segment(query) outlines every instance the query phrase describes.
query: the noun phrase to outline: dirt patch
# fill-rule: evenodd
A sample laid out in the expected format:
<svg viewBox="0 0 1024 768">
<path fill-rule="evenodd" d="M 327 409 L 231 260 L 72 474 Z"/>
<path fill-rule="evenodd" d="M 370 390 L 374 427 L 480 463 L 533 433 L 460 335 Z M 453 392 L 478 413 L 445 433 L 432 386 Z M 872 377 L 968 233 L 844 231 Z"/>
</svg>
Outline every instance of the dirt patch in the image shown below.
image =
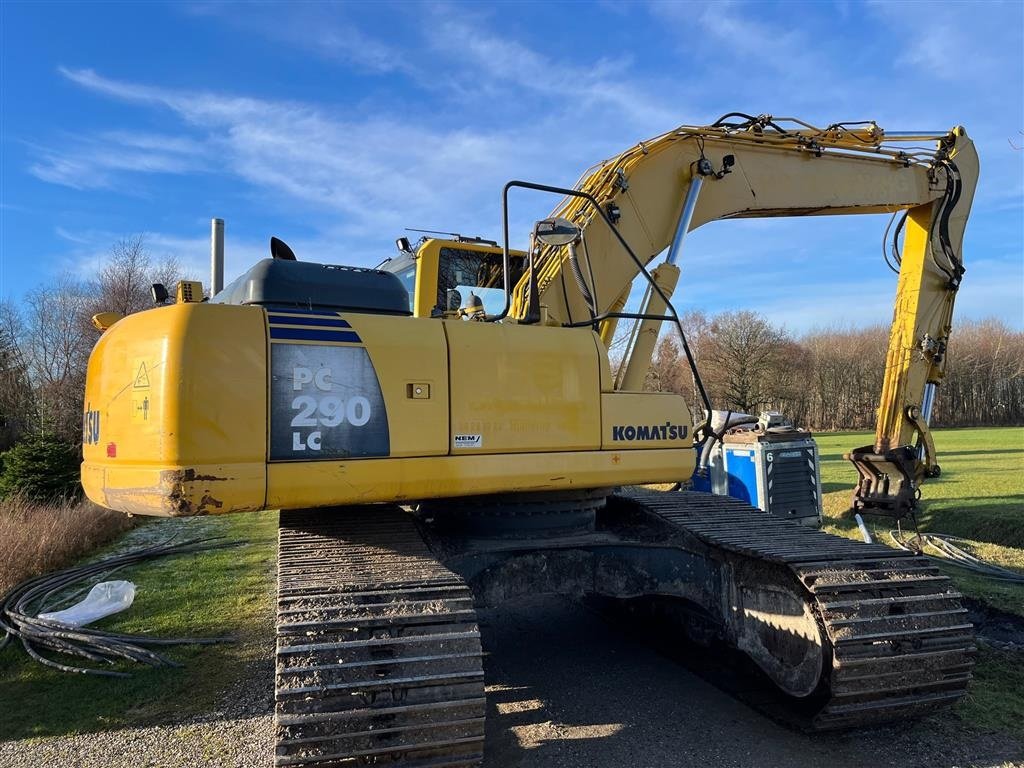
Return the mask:
<svg viewBox="0 0 1024 768">
<path fill-rule="evenodd" d="M 977 636 L 992 646 L 1005 650 L 1017 650 L 1024 651 L 1024 617 L 997 609 L 980 600 L 964 597 L 961 602 L 968 611 L 968 618 L 975 626 Z"/>
</svg>

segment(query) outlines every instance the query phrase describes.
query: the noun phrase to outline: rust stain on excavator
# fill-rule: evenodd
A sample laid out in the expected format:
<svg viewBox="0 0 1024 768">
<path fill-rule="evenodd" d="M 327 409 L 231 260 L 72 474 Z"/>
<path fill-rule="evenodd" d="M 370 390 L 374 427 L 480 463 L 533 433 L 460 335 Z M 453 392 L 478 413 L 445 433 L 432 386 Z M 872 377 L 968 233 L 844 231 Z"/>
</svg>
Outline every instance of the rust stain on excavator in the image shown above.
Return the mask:
<svg viewBox="0 0 1024 768">
<path fill-rule="evenodd" d="M 203 495 L 198 504 L 194 503 L 187 484 L 197 481 L 208 482 L 223 482 L 231 479 L 210 475 L 200 475 L 192 467 L 180 470 L 162 470 L 160 484 L 164 492 L 166 499 L 165 505 L 170 515 L 175 517 L 184 516 L 200 516 L 208 514 L 213 510 L 223 507 L 223 502 L 216 498 L 208 491 Z"/>
<path fill-rule="evenodd" d="M 224 506 L 224 502 L 213 495 L 209 489 L 205 489 L 197 503 L 194 498 L 199 495 L 190 488 L 191 483 L 200 482 L 216 483 L 229 481 L 233 478 L 199 474 L 192 468 L 161 471 L 157 485 L 128 488 L 106 488 L 106 504 L 110 507 L 124 510 L 134 514 L 179 517 L 208 515 Z"/>
</svg>

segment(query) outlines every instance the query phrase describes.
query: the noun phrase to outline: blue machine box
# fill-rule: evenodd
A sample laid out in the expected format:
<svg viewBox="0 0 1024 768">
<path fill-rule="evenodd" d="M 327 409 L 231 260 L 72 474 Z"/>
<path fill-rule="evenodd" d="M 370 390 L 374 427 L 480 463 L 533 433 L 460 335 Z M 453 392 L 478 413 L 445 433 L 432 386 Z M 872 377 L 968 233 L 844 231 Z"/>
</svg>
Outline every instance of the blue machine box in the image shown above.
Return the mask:
<svg viewBox="0 0 1024 768">
<path fill-rule="evenodd" d="M 726 434 L 722 443 L 713 448 L 709 464 L 710 478 L 694 478 L 694 488 L 740 499 L 771 514 L 791 518 L 808 525 L 820 525 L 822 510 L 821 487 L 817 444 L 810 434 L 791 430 L 777 432 L 750 430 Z"/>
</svg>

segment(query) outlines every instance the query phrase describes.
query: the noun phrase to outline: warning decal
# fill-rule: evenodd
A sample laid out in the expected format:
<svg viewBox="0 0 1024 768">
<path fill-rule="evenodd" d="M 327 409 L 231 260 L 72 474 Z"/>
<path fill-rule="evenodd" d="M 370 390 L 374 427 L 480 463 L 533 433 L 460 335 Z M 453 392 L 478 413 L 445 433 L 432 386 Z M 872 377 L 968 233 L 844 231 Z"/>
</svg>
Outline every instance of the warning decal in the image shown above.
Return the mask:
<svg viewBox="0 0 1024 768">
<path fill-rule="evenodd" d="M 373 365 L 364 347 L 281 343 L 272 343 L 271 347 L 270 460 L 314 460 L 388 456 L 390 452 L 389 431 L 385 404 Z"/>
<path fill-rule="evenodd" d="M 133 389 L 146 389 L 150 387 L 150 382 L 146 365 L 144 360 L 137 360 L 136 373 L 133 382 Z"/>
<path fill-rule="evenodd" d="M 142 394 L 133 394 L 131 399 L 132 417 L 132 421 L 136 423 L 147 423 L 150 419 L 150 414 L 152 407 L 150 396 L 147 392 Z"/>
</svg>

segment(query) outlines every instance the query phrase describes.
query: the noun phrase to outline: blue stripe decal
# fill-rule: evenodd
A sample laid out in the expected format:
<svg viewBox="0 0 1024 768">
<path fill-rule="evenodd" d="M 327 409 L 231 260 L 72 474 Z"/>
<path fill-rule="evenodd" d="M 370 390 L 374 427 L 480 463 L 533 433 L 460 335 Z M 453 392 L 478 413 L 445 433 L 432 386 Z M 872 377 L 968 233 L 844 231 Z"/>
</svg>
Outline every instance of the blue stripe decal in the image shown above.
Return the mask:
<svg viewBox="0 0 1024 768">
<path fill-rule="evenodd" d="M 348 322 L 336 316 L 297 317 L 293 317 L 274 314 L 269 314 L 269 320 L 271 324 L 279 324 L 328 327 L 347 328 L 351 327 Z"/>
<path fill-rule="evenodd" d="M 278 305 L 273 307 L 267 307 L 267 311 L 272 314 L 276 313 L 297 314 L 314 315 L 332 317 L 336 314 L 326 309 L 319 309 L 315 310 L 311 309 L 282 307 Z"/>
<path fill-rule="evenodd" d="M 361 341 L 357 333 L 350 331 L 309 329 L 303 328 L 284 328 L 271 326 L 270 331 L 270 339 L 340 342 L 360 343 Z"/>
</svg>

